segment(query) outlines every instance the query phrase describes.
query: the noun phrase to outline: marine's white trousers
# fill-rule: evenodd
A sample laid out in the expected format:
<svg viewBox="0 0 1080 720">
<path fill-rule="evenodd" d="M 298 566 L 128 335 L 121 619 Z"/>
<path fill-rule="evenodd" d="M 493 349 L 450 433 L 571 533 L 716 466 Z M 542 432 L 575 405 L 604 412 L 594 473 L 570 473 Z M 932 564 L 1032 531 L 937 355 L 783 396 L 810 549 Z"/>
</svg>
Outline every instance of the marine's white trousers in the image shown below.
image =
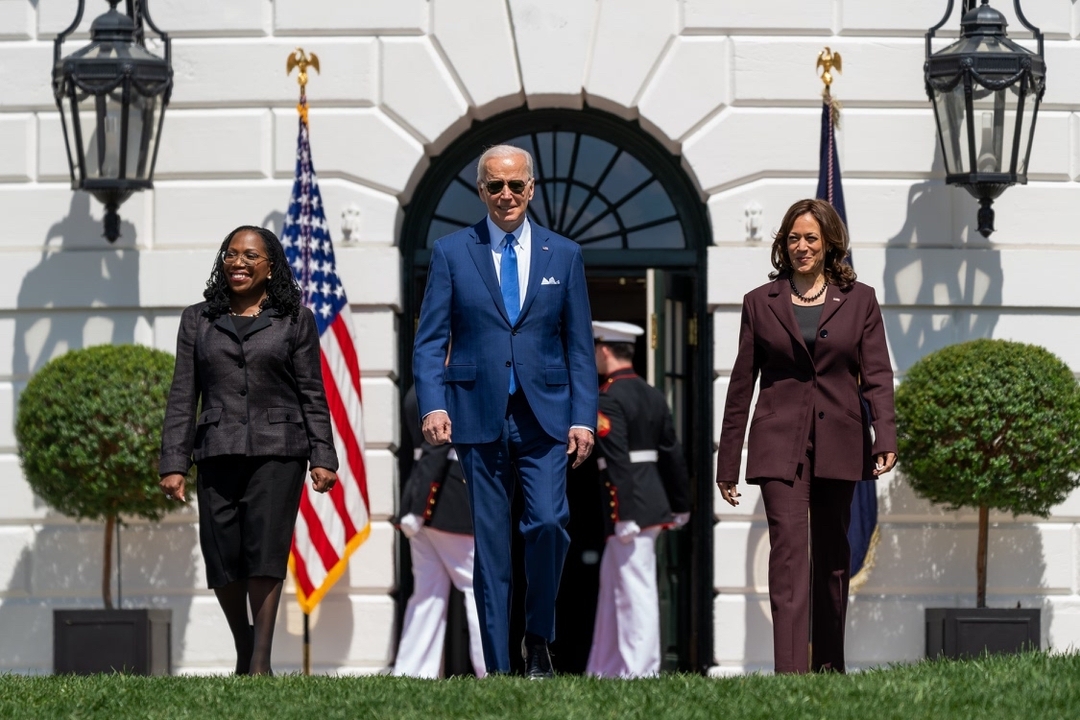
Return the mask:
<svg viewBox="0 0 1080 720">
<path fill-rule="evenodd" d="M 401 638 L 393 674 L 412 677 L 437 678 L 441 675 L 448 606 L 451 583 L 463 593 L 469 630 L 470 658 L 477 677 L 484 677 L 486 672 L 473 587 L 474 538 L 470 535 L 448 533 L 424 526 L 410 540 L 414 589 L 406 607 Z"/>
<path fill-rule="evenodd" d="M 600 566 L 600 582 L 593 641 L 586 669 L 587 674 L 603 677 L 630 678 L 658 675 L 660 667 L 660 623 L 655 544 L 660 527 L 645 528 L 627 544 L 614 535 L 608 537 Z"/>
</svg>

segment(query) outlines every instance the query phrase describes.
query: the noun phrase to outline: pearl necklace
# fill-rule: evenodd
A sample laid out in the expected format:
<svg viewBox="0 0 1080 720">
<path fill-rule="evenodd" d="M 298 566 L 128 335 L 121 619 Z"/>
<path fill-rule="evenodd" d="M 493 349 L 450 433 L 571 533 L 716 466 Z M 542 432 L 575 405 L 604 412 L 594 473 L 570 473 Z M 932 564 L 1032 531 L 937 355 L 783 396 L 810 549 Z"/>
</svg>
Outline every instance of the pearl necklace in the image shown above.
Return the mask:
<svg viewBox="0 0 1080 720">
<path fill-rule="evenodd" d="M 795 296 L 805 303 L 810 303 L 821 297 L 825 292 L 828 286 L 828 281 L 825 280 L 820 290 L 812 296 L 804 296 L 797 288 L 794 282 L 793 275 L 789 279 L 791 289 Z"/>
<path fill-rule="evenodd" d="M 229 315 L 236 317 L 245 317 L 256 318 L 261 314 L 262 308 L 260 305 L 251 315 L 247 315 L 243 313 L 239 313 L 230 311 Z"/>
</svg>

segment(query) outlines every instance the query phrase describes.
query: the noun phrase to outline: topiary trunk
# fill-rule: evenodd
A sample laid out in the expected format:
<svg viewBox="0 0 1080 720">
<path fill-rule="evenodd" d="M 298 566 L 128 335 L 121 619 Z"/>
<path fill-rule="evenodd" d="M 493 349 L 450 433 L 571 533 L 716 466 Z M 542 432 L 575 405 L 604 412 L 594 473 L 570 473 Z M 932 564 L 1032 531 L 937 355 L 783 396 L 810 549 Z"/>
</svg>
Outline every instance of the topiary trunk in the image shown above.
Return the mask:
<svg viewBox="0 0 1080 720">
<path fill-rule="evenodd" d="M 104 555 L 102 585 L 102 592 L 105 608 L 109 610 L 113 609 L 113 605 L 111 595 L 111 574 L 112 540 L 115 530 L 116 516 L 111 514 L 106 516 L 104 544 Z"/>
<path fill-rule="evenodd" d="M 987 567 L 988 541 L 988 525 L 989 507 L 985 505 L 980 505 L 979 509 L 977 553 L 977 608 L 986 608 Z"/>
</svg>

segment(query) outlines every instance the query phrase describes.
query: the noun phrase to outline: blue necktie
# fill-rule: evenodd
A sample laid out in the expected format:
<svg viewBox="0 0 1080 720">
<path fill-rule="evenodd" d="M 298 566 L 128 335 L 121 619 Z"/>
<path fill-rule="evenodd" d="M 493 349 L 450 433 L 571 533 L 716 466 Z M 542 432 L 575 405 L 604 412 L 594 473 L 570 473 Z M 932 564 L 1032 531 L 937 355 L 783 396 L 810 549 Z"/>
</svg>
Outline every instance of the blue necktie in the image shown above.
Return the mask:
<svg viewBox="0 0 1080 720">
<path fill-rule="evenodd" d="M 500 269 L 502 297 L 511 326 L 515 325 L 520 313 L 520 298 L 517 257 L 514 247 L 515 240 L 513 234 L 507 234 L 504 238 Z M 514 394 L 518 388 L 513 366 L 511 366 L 509 389 L 509 394 Z"/>
</svg>

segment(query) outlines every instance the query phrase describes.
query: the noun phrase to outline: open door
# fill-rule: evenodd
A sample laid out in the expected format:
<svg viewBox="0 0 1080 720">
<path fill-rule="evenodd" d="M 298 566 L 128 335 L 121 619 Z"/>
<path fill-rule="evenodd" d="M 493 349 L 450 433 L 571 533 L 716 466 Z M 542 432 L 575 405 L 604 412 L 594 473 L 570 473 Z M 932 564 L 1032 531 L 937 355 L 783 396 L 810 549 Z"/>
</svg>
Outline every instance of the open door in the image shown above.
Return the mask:
<svg viewBox="0 0 1080 720">
<path fill-rule="evenodd" d="M 648 343 L 648 382 L 664 393 L 672 413 L 676 434 L 683 448 L 690 474 L 691 497 L 695 481 L 694 447 L 696 440 L 688 430 L 692 425 L 693 360 L 698 340 L 697 319 L 693 311 L 693 277 L 668 271 L 648 269 L 646 277 L 649 310 Z M 666 671 L 689 670 L 693 668 L 690 640 L 693 629 L 691 621 L 692 537 L 688 528 L 661 533 L 657 545 L 657 566 L 661 621 L 661 670 Z M 695 507 L 693 515 L 700 514 L 701 509 Z"/>
<path fill-rule="evenodd" d="M 666 396 L 691 474 L 691 493 L 693 497 L 696 437 L 688 429 L 693 426 L 694 360 L 697 338 L 696 318 L 693 312 L 694 276 L 652 268 L 619 273 L 587 272 L 592 314 L 596 320 L 631 322 L 645 329 L 644 342 L 638 342 L 634 362 L 635 371 Z M 595 461 L 589 461 L 568 476 L 571 543 L 560 587 L 554 661 L 561 672 L 583 672 L 591 643 L 599 579 L 599 562 L 605 542 L 601 487 Z M 662 533 L 657 545 L 657 567 L 661 614 L 662 671 L 694 671 L 692 600 L 692 538 L 689 528 Z"/>
</svg>

